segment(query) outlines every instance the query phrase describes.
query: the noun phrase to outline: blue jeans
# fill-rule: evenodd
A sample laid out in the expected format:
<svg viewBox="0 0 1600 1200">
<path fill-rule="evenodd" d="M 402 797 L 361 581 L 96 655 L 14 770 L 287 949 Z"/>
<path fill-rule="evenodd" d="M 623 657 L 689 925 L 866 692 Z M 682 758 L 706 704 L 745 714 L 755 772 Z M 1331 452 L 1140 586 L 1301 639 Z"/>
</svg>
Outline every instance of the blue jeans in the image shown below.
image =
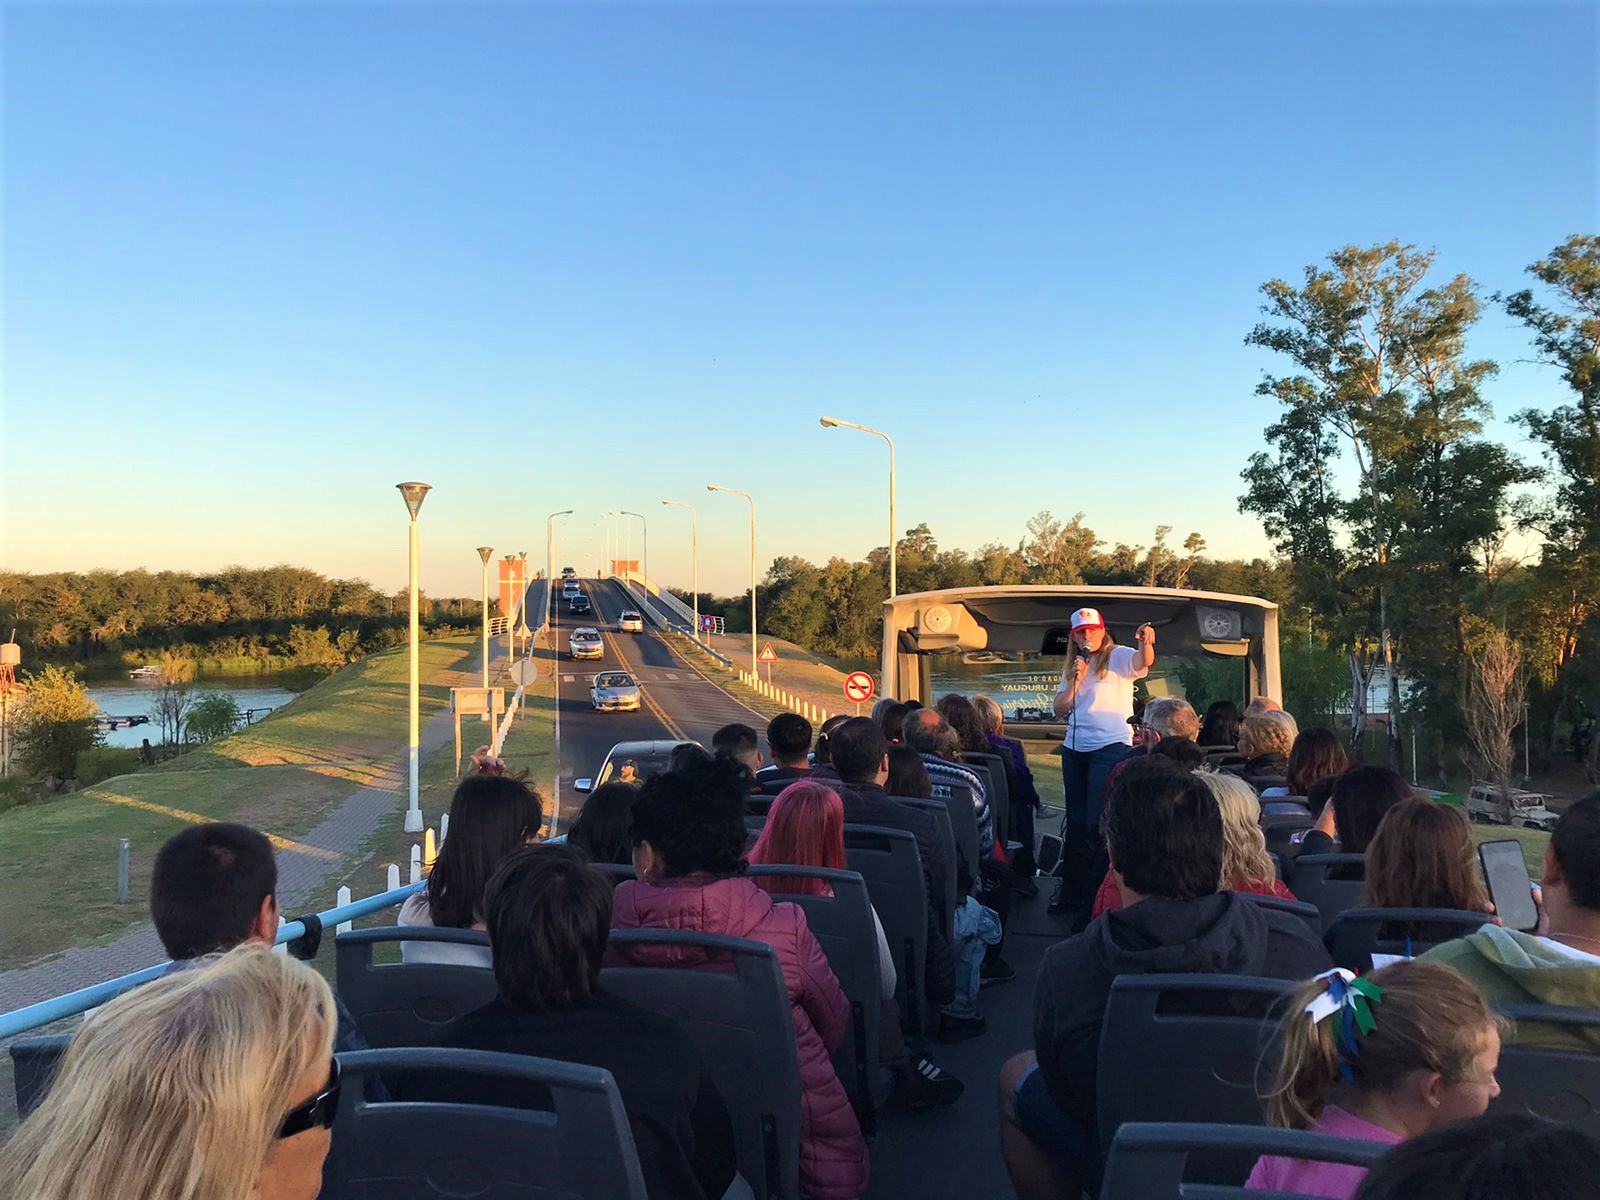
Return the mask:
<svg viewBox="0 0 1600 1200">
<path fill-rule="evenodd" d="M 1097 839 L 1107 779 L 1112 769 L 1132 752 L 1132 747 L 1124 744 L 1111 744 L 1092 751 L 1077 751 L 1063 747 L 1062 764 L 1065 798 L 1065 811 L 1062 828 L 1062 840 L 1070 846 Z"/>
</svg>

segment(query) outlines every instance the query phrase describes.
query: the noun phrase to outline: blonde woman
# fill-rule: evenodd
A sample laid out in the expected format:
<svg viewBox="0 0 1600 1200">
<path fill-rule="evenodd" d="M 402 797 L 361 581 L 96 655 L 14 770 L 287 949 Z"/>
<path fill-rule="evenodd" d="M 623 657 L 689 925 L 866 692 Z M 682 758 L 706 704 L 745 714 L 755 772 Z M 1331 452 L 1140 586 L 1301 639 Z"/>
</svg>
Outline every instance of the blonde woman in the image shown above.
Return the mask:
<svg viewBox="0 0 1600 1200">
<path fill-rule="evenodd" d="M 1286 788 L 1288 781 L 1288 757 L 1299 732 L 1295 719 L 1281 709 L 1246 716 L 1242 723 L 1237 744 L 1238 753 L 1246 760 L 1241 766 L 1229 768 L 1249 783 L 1258 793 L 1266 789 Z"/>
<path fill-rule="evenodd" d="M 130 991 L 100 1009 L 74 1036 L 50 1093 L 0 1152 L 0 1176 L 11 1195 L 32 1200 L 314 1200 L 319 1191 L 339 1090 L 333 1057 L 334 1009 L 329 986 L 316 972 L 263 946 L 247 944 L 191 970 L 177 972 Z"/>
<path fill-rule="evenodd" d="M 1267 895 L 1293 900 L 1294 894 L 1278 880 L 1260 826 L 1260 804 L 1255 792 L 1247 783 L 1235 775 L 1207 770 L 1194 772 L 1196 779 L 1206 787 L 1217 801 L 1222 815 L 1225 839 L 1219 890 Z M 1091 919 L 1121 906 L 1120 894 L 1109 871 L 1096 896 Z"/>
</svg>

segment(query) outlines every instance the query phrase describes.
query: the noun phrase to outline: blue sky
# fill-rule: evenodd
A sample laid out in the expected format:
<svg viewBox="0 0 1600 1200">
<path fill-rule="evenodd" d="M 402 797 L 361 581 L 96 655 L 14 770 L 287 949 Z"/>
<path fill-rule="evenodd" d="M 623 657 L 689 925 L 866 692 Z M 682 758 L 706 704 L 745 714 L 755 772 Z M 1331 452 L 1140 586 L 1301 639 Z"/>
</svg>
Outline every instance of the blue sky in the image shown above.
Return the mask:
<svg viewBox="0 0 1600 1200">
<path fill-rule="evenodd" d="M 1034 511 L 1078 512 L 1106 539 L 1145 543 L 1158 522 L 1202 532 L 1218 555 L 1265 551 L 1256 521 L 1237 513 L 1238 473 L 1274 412 L 1252 389 L 1270 359 L 1243 346 L 1263 279 L 1292 276 L 1337 245 L 1399 238 L 1439 249 L 1439 273 L 1469 272 L 1489 290 L 1524 286 L 1523 268 L 1566 236 L 1597 227 L 1595 5 L 1110 5 L 9 5 L 4 12 L 4 370 L 0 564 L 19 569 L 297 563 L 394 587 L 405 580 L 405 515 L 394 482 L 426 479 L 424 586 L 439 594 L 475 591 L 481 542 L 543 558 L 544 514 L 573 506 L 559 557 L 588 570 L 598 556 L 599 510 L 627 507 L 650 518 L 653 574 L 688 583 L 688 520 L 657 502 L 671 496 L 700 506 L 703 587 L 734 592 L 748 579 L 746 506 L 705 483 L 749 489 L 760 502 L 762 570 L 776 554 L 857 556 L 885 541 L 884 453 L 877 440 L 816 425 L 823 412 L 890 430 L 899 444 L 901 528 L 926 520 L 947 547 L 1017 540 Z M 1503 315 L 1490 313 L 1473 348 L 1508 365 L 1488 391 L 1498 414 L 1564 400 L 1554 374 L 1523 364 L 1527 342 Z"/>
</svg>

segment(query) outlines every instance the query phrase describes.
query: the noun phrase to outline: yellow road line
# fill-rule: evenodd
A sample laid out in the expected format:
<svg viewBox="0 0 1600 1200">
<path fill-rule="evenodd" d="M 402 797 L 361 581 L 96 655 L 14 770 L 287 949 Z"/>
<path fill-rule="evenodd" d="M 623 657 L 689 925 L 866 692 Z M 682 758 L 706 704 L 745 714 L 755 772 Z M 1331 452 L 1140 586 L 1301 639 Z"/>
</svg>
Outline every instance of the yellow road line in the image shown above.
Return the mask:
<svg viewBox="0 0 1600 1200">
<path fill-rule="evenodd" d="M 680 728 L 654 700 L 638 678 L 641 669 L 634 666 L 622 652 L 612 633 L 602 628 L 600 631 L 603 643 L 610 647 L 613 654 L 622 665 L 635 675 L 643 704 L 669 732 L 676 739 L 682 741 L 689 740 Z M 602 618 L 604 614 L 598 613 Z"/>
<path fill-rule="evenodd" d="M 211 824 L 217 818 L 115 793 L 99 791 L 93 798 L 124 806 L 164 815 L 193 824 Z M 269 833 L 264 834 L 275 848 L 300 853 L 327 861 L 343 862 L 344 855 Z"/>
</svg>

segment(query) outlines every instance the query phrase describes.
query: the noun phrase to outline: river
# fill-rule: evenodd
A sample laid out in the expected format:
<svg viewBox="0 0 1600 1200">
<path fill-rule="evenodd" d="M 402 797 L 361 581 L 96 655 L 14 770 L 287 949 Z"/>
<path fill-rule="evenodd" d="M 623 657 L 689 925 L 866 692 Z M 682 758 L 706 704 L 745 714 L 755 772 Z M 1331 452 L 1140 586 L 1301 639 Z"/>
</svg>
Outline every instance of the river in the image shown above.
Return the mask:
<svg viewBox="0 0 1600 1200">
<path fill-rule="evenodd" d="M 105 715 L 121 717 L 143 715 L 152 717 L 151 723 L 105 731 L 105 745 L 138 748 L 146 737 L 158 744 L 160 731 L 151 711 L 157 688 L 131 681 L 90 682 L 86 690 Z M 280 708 L 294 698 L 297 693 L 279 684 L 218 678 L 196 680 L 198 692 L 224 692 L 232 695 L 241 711 L 254 710 L 254 720 L 266 716 L 266 710 Z"/>
</svg>

